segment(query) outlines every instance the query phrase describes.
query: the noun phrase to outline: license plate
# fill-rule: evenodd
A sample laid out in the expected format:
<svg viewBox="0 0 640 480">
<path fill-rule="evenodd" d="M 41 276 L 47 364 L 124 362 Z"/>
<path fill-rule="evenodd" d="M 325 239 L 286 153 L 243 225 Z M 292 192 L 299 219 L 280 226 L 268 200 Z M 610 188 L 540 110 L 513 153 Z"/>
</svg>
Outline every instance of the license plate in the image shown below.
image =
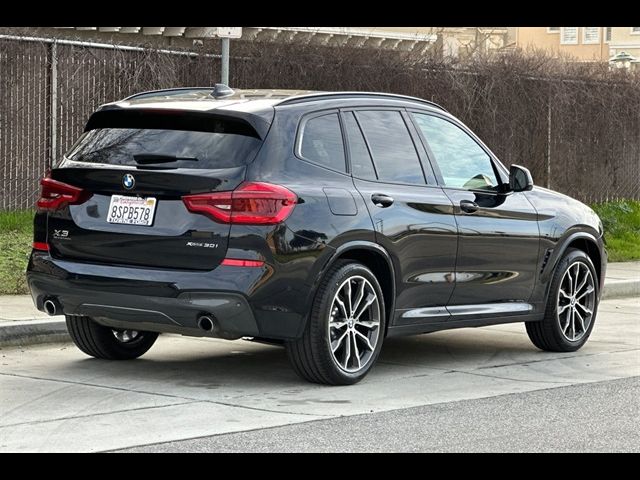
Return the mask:
<svg viewBox="0 0 640 480">
<path fill-rule="evenodd" d="M 156 198 L 150 197 L 146 198 L 117 195 L 113 195 L 111 199 L 107 218 L 107 222 L 111 223 L 135 225 L 151 226 L 153 222 L 156 204 Z"/>
</svg>

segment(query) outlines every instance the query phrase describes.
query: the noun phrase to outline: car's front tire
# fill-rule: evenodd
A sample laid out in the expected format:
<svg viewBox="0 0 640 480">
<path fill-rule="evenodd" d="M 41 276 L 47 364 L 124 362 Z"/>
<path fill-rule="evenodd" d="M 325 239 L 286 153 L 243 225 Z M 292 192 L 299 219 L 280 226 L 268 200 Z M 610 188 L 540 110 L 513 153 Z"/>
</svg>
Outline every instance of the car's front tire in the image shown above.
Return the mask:
<svg viewBox="0 0 640 480">
<path fill-rule="evenodd" d="M 138 358 L 149 350 L 158 337 L 158 333 L 143 331 L 113 329 L 99 324 L 87 316 L 76 316 L 66 315 L 66 321 L 67 329 L 75 345 L 86 354 L 100 359 L 117 360 L 125 360 Z"/>
<path fill-rule="evenodd" d="M 361 380 L 370 370 L 379 356 L 383 341 L 386 319 L 383 294 L 377 278 L 368 268 L 359 263 L 348 261 L 339 261 L 331 267 L 322 280 L 313 303 L 304 333 L 301 338 L 286 344 L 287 353 L 295 371 L 303 378 L 311 382 L 335 385 L 344 385 L 353 384 Z"/>
<path fill-rule="evenodd" d="M 572 352 L 581 348 L 587 341 L 593 329 L 596 317 L 599 295 L 597 275 L 593 263 L 584 251 L 576 249 L 569 249 L 559 261 L 551 283 L 544 319 L 538 322 L 526 322 L 526 328 L 527 334 L 534 345 L 542 350 L 558 352 Z"/>
</svg>

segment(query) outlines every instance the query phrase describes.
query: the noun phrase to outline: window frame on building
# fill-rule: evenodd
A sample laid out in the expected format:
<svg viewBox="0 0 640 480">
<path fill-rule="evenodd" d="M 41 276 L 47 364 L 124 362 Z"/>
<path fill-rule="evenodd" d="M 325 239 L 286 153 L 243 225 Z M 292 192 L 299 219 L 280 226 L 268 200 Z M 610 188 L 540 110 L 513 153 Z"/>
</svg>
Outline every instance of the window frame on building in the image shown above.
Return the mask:
<svg viewBox="0 0 640 480">
<path fill-rule="evenodd" d="M 563 45 L 578 45 L 579 43 L 579 27 L 561 27 L 560 32 L 560 44 Z M 565 38 L 565 31 L 570 28 L 575 30 L 575 40 L 573 41 L 567 41 Z"/>
<path fill-rule="evenodd" d="M 588 45 L 600 44 L 601 34 L 601 27 L 582 27 L 582 43 Z M 593 29 L 595 28 L 596 30 L 596 35 L 595 39 L 590 40 L 587 38 L 587 34 L 589 30 L 589 29 Z"/>
<path fill-rule="evenodd" d="M 559 34 L 561 29 L 561 27 L 546 27 L 546 33 L 551 34 Z"/>
</svg>

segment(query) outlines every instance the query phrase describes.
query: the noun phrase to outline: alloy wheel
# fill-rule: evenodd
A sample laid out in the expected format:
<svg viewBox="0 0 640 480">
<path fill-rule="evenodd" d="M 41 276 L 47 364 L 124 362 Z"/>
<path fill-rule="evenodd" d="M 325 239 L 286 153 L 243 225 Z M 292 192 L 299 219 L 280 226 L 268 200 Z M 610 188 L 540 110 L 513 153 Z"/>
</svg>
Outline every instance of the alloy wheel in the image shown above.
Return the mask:
<svg viewBox="0 0 640 480">
<path fill-rule="evenodd" d="M 139 335 L 139 331 L 124 329 L 126 330 L 120 330 L 112 329 L 112 332 L 116 339 L 122 343 L 128 343 L 132 342 L 137 339 Z"/>
<path fill-rule="evenodd" d="M 373 356 L 380 337 L 380 301 L 372 284 L 365 278 L 361 276 L 351 276 L 340 285 L 332 301 L 328 325 L 331 354 L 334 361 L 341 369 L 349 373 L 356 373 L 365 368 Z"/>
<path fill-rule="evenodd" d="M 596 292 L 594 279 L 590 269 L 585 263 L 578 261 L 569 266 L 564 274 L 559 287 L 557 302 L 557 316 L 562 334 L 566 339 L 572 342 L 579 341 L 588 331 L 592 321 L 596 298 Z"/>
</svg>

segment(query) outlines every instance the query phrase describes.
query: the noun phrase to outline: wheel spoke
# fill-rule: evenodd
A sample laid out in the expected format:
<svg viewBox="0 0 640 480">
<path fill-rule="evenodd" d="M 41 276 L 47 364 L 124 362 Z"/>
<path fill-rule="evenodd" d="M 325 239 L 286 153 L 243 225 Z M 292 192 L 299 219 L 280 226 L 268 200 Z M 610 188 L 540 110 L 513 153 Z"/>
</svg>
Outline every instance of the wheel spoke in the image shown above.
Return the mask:
<svg viewBox="0 0 640 480">
<path fill-rule="evenodd" d="M 566 321 L 563 327 L 562 328 L 563 334 L 567 335 L 568 337 L 568 329 L 570 325 L 570 321 L 571 309 L 568 311 L 567 312 L 566 317 Z"/>
<path fill-rule="evenodd" d="M 576 306 L 577 307 L 579 306 L 583 311 L 585 313 L 588 315 L 592 315 L 593 312 L 585 306 L 578 302 L 577 301 Z"/>
<path fill-rule="evenodd" d="M 374 349 L 374 348 L 371 344 L 367 336 L 364 335 L 360 332 L 356 330 L 354 330 L 355 334 L 356 335 L 360 337 L 365 343 L 366 347 L 371 351 L 375 350 Z"/>
<path fill-rule="evenodd" d="M 564 311 L 571 306 L 570 304 L 566 304 L 558 309 L 558 313 L 559 315 L 563 313 L 564 313 Z"/>
<path fill-rule="evenodd" d="M 355 321 L 358 321 L 360 317 L 368 307 L 372 305 L 377 299 L 376 295 L 374 294 L 369 294 L 364 304 L 364 305 L 353 317 Z"/>
<path fill-rule="evenodd" d="M 347 337 L 345 345 L 345 355 L 343 367 L 346 369 L 348 368 L 348 362 L 351 356 L 351 336 L 349 335 L 349 331 L 348 329 L 346 333 Z"/>
<path fill-rule="evenodd" d="M 586 332 L 584 321 L 583 317 L 581 316 L 577 310 L 578 309 L 574 309 L 574 314 L 577 315 L 578 319 L 580 323 L 581 328 L 581 332 L 584 333 Z M 574 333 L 574 339 L 575 337 L 575 331 Z"/>
<path fill-rule="evenodd" d="M 335 304 L 336 302 L 342 311 L 343 315 L 343 316 L 345 319 L 349 318 L 349 314 L 347 312 L 346 307 L 343 301 L 336 295 L 335 300 Z"/>
<path fill-rule="evenodd" d="M 342 320 L 344 321 L 333 321 L 329 323 L 330 328 L 333 328 L 338 329 L 342 328 L 348 324 L 347 320 Z"/>
<path fill-rule="evenodd" d="M 353 341 L 353 343 L 354 353 L 357 361 L 358 369 L 362 368 L 361 367 L 361 361 L 356 339 L 355 335 L 352 330 L 352 334 L 351 337 Z"/>
<path fill-rule="evenodd" d="M 575 314 L 575 309 L 572 308 L 570 311 L 571 323 L 572 336 L 572 340 L 575 340 L 576 336 L 575 325 L 575 317 L 574 312 Z"/>
<path fill-rule="evenodd" d="M 360 282 L 360 283 L 357 295 L 351 310 L 352 314 L 356 312 L 361 303 L 363 298 L 364 298 L 365 288 L 365 283 L 364 281 Z"/>
<path fill-rule="evenodd" d="M 335 355 L 335 352 L 339 349 L 343 342 L 349 331 L 347 330 L 336 340 L 332 341 L 332 351 Z"/>
<path fill-rule="evenodd" d="M 585 285 L 589 279 L 590 275 L 591 274 L 587 271 L 583 277 L 582 281 L 579 284 L 576 289 L 574 293 L 576 294 L 580 292 L 580 291 Z"/>
<path fill-rule="evenodd" d="M 569 268 L 566 273 L 566 276 L 568 280 L 569 286 L 569 297 L 571 297 L 573 293 L 573 289 L 572 291 L 573 285 L 573 278 L 571 274 L 571 268 Z"/>
<path fill-rule="evenodd" d="M 345 285 L 346 299 L 347 305 L 349 309 L 348 312 L 348 316 L 353 316 L 353 312 L 352 293 L 351 280 L 349 280 Z"/>
<path fill-rule="evenodd" d="M 358 320 L 357 323 L 358 326 L 362 326 L 369 329 L 374 329 L 378 327 L 379 326 L 379 322 L 373 321 L 362 321 Z"/>
<path fill-rule="evenodd" d="M 575 271 L 574 269 L 575 276 L 573 282 L 573 289 L 572 294 L 573 292 L 574 296 L 577 291 L 577 288 L 580 270 L 580 265 L 581 264 L 577 263 L 575 265 Z"/>
<path fill-rule="evenodd" d="M 567 294 L 563 289 L 560 289 L 559 292 L 561 295 L 565 297 L 565 298 L 570 300 L 571 299 L 571 295 Z"/>
<path fill-rule="evenodd" d="M 590 285 L 583 293 L 576 297 L 576 301 L 578 301 L 584 297 L 584 296 L 593 292 L 594 292 L 595 289 Z"/>
</svg>

